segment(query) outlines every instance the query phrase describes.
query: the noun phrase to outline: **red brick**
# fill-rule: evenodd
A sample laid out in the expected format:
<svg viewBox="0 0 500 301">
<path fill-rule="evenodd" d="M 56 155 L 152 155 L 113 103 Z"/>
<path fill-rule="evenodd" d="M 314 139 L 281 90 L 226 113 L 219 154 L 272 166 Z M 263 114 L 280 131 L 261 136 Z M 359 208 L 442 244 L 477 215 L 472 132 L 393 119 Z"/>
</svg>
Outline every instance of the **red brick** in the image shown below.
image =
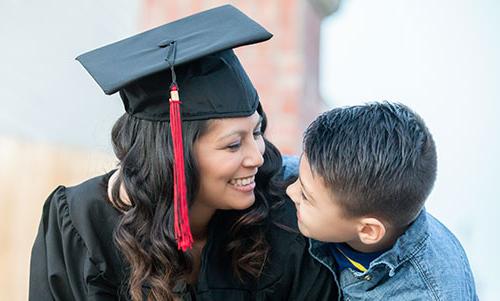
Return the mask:
<svg viewBox="0 0 500 301">
<path fill-rule="evenodd" d="M 244 47 L 236 50 L 237 54 L 259 92 L 260 97 L 270 121 L 268 136 L 284 153 L 300 153 L 302 132 L 307 124 L 324 108 L 318 89 L 319 51 L 319 37 L 321 19 L 313 10 L 308 0 L 277 0 L 273 1 L 261 0 L 248 1 L 244 0 L 234 0 L 229 2 L 260 23 L 275 35 L 272 40 L 254 47 Z M 219 0 L 143 0 L 142 29 L 150 28 L 184 16 L 227 3 L 227 1 Z"/>
</svg>

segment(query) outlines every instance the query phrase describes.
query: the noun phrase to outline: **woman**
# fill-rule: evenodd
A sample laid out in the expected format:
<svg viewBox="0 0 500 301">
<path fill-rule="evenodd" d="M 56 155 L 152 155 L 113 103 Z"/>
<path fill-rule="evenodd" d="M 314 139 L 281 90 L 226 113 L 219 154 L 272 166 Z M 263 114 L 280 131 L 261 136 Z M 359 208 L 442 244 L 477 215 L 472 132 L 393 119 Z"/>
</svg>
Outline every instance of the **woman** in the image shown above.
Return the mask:
<svg viewBox="0 0 500 301">
<path fill-rule="evenodd" d="M 119 91 L 127 112 L 113 126 L 112 137 L 114 149 L 120 163 L 117 170 L 70 188 L 58 187 L 47 200 L 32 254 L 30 282 L 30 300 L 328 300 L 338 292 L 325 269 L 308 257 L 306 241 L 296 232 L 295 211 L 290 202 L 285 202 L 284 190 L 278 185 L 282 159 L 276 148 L 263 137 L 267 122 L 255 90 L 231 48 L 270 39 L 271 35 L 256 23 L 231 6 L 224 6 L 177 21 L 85 54 L 78 59 L 108 95 Z M 182 113 L 178 113 L 177 88 L 180 95 Z M 170 105 L 164 100 L 171 93 Z M 158 57 L 163 61 L 158 68 Z"/>
</svg>

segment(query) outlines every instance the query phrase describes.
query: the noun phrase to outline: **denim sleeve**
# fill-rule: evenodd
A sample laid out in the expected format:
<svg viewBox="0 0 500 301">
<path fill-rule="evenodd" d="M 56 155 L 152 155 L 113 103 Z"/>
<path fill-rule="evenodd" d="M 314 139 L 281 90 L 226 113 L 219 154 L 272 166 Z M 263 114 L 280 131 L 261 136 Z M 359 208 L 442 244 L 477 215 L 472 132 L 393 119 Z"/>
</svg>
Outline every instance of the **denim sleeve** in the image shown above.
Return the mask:
<svg viewBox="0 0 500 301">
<path fill-rule="evenodd" d="M 283 179 L 287 180 L 288 179 L 292 177 L 298 176 L 299 170 L 299 157 L 295 155 L 284 155 L 283 158 Z"/>
</svg>

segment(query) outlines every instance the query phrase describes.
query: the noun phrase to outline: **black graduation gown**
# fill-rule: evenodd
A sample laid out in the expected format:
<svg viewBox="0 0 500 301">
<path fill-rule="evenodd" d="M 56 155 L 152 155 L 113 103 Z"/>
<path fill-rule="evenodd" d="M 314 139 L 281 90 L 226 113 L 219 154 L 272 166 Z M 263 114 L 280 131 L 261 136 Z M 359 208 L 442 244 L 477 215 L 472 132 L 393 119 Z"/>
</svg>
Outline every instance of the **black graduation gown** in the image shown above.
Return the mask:
<svg viewBox="0 0 500 301">
<path fill-rule="evenodd" d="M 127 278 L 126 265 L 113 242 L 113 231 L 121 215 L 107 201 L 107 182 L 111 173 L 88 180 L 78 186 L 66 188 L 60 185 L 49 197 L 44 206 L 38 233 L 32 251 L 30 273 L 29 300 L 128 300 L 125 283 Z M 202 254 L 202 261 L 197 285 L 184 295 L 184 300 L 337 300 L 337 288 L 331 275 L 322 265 L 314 261 L 308 254 L 308 244 L 300 234 L 272 225 L 267 232 L 267 238 L 271 248 L 268 262 L 259 281 L 249 281 L 242 283 L 233 277 L 230 263 L 227 257 L 221 257 L 219 251 L 227 226 L 222 222 L 213 222 L 210 227 L 208 240 Z M 295 207 L 287 200 L 274 218 L 275 222 L 296 228 Z"/>
</svg>

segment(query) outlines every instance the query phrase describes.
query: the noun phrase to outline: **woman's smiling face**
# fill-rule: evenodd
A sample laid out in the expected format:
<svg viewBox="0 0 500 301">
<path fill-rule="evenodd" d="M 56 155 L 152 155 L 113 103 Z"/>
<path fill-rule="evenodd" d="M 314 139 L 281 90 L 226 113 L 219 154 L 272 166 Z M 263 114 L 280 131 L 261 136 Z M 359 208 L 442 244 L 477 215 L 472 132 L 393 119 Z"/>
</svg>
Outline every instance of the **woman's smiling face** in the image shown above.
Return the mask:
<svg viewBox="0 0 500 301">
<path fill-rule="evenodd" d="M 263 163 L 263 157 L 265 146 L 261 131 L 262 117 L 256 112 L 248 117 L 217 119 L 210 121 L 206 132 L 197 139 L 194 144 L 194 155 L 197 162 L 200 180 L 199 189 L 194 201 L 215 209 L 232 209 L 241 210 L 250 207 L 255 201 L 254 189 L 255 185 L 255 176 L 259 168 Z"/>
</svg>

